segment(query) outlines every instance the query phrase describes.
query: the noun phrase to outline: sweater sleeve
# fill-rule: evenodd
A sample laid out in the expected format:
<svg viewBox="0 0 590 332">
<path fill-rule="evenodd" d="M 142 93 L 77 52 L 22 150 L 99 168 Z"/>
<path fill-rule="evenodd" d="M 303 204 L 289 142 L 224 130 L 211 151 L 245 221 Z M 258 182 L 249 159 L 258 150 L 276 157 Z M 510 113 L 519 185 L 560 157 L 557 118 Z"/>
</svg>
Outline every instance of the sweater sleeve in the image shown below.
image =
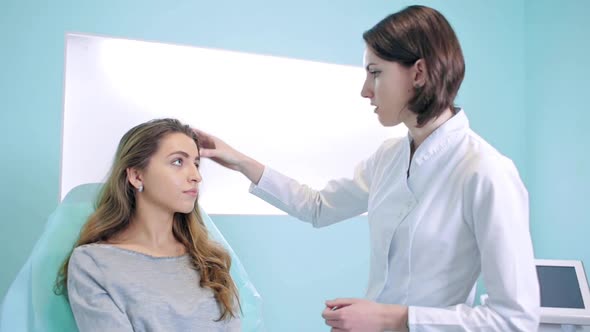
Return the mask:
<svg viewBox="0 0 590 332">
<path fill-rule="evenodd" d="M 69 300 L 78 328 L 80 332 L 97 331 L 133 331 L 133 328 L 124 311 L 118 307 L 104 287 L 104 275 L 99 267 L 91 256 L 86 252 L 79 250 L 74 250 L 69 261 L 67 287 Z"/>
</svg>

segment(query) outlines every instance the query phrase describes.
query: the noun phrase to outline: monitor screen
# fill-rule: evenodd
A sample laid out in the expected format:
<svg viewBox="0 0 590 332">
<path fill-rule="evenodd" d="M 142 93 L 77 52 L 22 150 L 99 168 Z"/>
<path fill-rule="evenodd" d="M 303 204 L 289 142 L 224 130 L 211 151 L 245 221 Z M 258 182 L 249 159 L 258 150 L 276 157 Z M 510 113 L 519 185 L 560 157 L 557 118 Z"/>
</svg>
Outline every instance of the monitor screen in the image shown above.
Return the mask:
<svg viewBox="0 0 590 332">
<path fill-rule="evenodd" d="M 541 295 L 541 307 L 563 308 L 580 309 L 585 309 L 582 294 L 576 273 L 575 267 L 571 266 L 549 266 L 537 265 L 537 272 L 539 280 Z"/>
</svg>

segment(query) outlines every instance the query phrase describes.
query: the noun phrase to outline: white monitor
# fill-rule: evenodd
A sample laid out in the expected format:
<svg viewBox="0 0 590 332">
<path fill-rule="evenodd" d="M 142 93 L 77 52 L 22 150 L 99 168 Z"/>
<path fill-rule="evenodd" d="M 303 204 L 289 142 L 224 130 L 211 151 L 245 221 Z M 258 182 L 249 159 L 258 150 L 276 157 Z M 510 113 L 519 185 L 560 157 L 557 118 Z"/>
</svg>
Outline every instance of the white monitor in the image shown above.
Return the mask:
<svg viewBox="0 0 590 332">
<path fill-rule="evenodd" d="M 582 262 L 577 260 L 551 260 L 537 259 L 535 262 L 540 286 L 541 300 L 541 323 L 581 325 L 590 325 L 590 295 L 588 283 Z"/>
</svg>

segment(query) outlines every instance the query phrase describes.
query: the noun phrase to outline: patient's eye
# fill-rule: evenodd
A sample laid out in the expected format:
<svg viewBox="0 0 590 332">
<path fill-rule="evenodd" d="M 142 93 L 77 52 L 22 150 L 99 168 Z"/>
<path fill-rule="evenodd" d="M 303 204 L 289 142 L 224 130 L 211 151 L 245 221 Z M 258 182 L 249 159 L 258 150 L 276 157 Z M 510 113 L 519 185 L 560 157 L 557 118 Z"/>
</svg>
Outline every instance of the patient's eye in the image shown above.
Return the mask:
<svg viewBox="0 0 590 332">
<path fill-rule="evenodd" d="M 173 165 L 178 166 L 182 166 L 182 159 L 180 158 L 175 159 L 172 163 Z"/>
</svg>

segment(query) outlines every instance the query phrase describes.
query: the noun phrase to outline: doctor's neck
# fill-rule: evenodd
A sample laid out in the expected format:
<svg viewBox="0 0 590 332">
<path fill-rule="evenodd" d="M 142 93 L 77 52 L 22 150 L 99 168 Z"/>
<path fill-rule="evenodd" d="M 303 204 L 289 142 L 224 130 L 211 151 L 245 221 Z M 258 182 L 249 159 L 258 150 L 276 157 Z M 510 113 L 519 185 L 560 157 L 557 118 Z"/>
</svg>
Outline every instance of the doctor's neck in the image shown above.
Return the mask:
<svg viewBox="0 0 590 332">
<path fill-rule="evenodd" d="M 447 108 L 437 117 L 432 119 L 421 127 L 417 127 L 417 116 L 413 117 L 413 125 L 406 124 L 409 130 L 409 133 L 412 139 L 412 152 L 417 150 L 420 145 L 438 128 L 448 120 L 453 117 L 455 113 L 449 108 Z"/>
</svg>

